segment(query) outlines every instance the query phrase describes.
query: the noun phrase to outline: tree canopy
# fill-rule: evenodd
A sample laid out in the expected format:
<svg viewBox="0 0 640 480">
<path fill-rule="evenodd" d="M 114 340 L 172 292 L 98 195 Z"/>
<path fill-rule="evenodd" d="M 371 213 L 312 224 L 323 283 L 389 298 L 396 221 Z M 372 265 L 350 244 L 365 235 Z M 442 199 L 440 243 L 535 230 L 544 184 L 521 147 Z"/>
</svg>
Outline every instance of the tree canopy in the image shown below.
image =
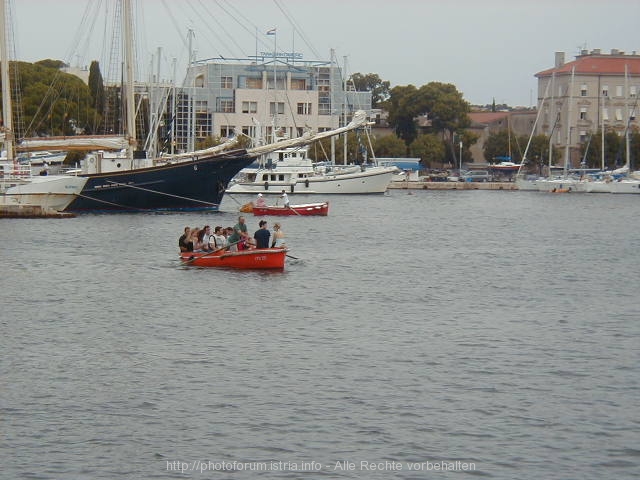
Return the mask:
<svg viewBox="0 0 640 480">
<path fill-rule="evenodd" d="M 17 80 L 16 90 L 20 92 L 20 97 L 14 100 L 14 113 L 17 138 L 44 135 L 72 135 L 90 125 L 97 113 L 93 107 L 88 86 L 79 77 L 61 72 L 58 68 L 65 65 L 62 61 L 44 60 L 33 64 L 25 62 L 10 62 L 10 78 Z"/>
<path fill-rule="evenodd" d="M 440 134 L 442 138 L 452 140 L 454 132 L 467 128 L 471 124 L 468 115 L 469 105 L 454 85 L 437 82 L 432 82 L 418 88 L 412 85 L 395 87 L 391 89 L 389 99 L 385 104 L 389 114 L 389 122 L 394 128 L 397 135 L 409 144 L 417 137 L 419 128 L 418 123 L 420 118 L 427 118 L 427 123 L 422 127 L 425 133 L 433 133 Z"/>
<path fill-rule="evenodd" d="M 390 97 L 390 82 L 381 80 L 381 79 L 377 74 L 371 73 L 366 74 L 354 73 L 350 79 L 357 91 L 367 91 L 372 93 L 372 108 L 377 108 Z"/>
<path fill-rule="evenodd" d="M 407 147 L 404 141 L 393 134 L 377 138 L 373 142 L 373 147 L 377 157 L 400 158 L 407 156 Z"/>
<path fill-rule="evenodd" d="M 423 165 L 430 168 L 438 164 L 442 165 L 444 163 L 446 150 L 443 142 L 441 138 L 434 134 L 422 134 L 417 136 L 410 146 L 410 151 L 412 156 L 420 158 Z"/>
</svg>

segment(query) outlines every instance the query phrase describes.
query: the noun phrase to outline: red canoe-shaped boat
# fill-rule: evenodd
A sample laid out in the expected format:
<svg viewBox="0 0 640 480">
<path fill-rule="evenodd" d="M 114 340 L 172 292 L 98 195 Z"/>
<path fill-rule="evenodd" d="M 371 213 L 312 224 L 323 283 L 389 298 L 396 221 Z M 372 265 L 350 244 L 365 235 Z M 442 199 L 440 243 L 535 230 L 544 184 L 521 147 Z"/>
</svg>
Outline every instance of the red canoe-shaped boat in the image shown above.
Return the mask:
<svg viewBox="0 0 640 480">
<path fill-rule="evenodd" d="M 262 207 L 253 205 L 253 213 L 258 216 L 273 215 L 284 215 L 307 216 L 328 216 L 329 204 L 327 201 L 322 203 L 317 203 L 294 205 L 290 205 L 289 207 L 279 206 L 266 206 Z"/>
<path fill-rule="evenodd" d="M 245 250 L 234 252 L 217 252 L 212 254 L 188 252 L 182 252 L 180 255 L 183 264 L 201 267 L 216 267 L 242 269 L 284 269 L 287 248 L 270 248 L 268 249 L 261 249 Z"/>
</svg>

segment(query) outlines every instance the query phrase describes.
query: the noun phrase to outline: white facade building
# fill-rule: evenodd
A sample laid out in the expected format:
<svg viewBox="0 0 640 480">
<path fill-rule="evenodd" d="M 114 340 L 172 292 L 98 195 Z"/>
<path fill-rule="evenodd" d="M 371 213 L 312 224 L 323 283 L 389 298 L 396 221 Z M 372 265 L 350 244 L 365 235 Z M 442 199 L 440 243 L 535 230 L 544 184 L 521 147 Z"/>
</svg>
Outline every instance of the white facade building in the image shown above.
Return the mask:
<svg viewBox="0 0 640 480">
<path fill-rule="evenodd" d="M 274 130 L 278 135 L 292 138 L 301 136 L 308 127 L 317 132 L 337 128 L 350 120 L 352 113 L 357 110 L 371 111 L 371 92 L 357 92 L 345 87 L 341 69 L 332 62 L 317 62 L 303 61 L 294 54 L 278 54 L 277 58 L 267 56 L 250 59 L 214 59 L 196 62 L 188 71 L 186 86 L 182 88 L 178 104 L 176 137 L 178 150 L 188 149 L 189 145 L 210 136 L 227 137 L 235 130 L 263 142 L 272 141 Z M 190 138 L 189 131 L 195 131 L 195 138 Z"/>
</svg>

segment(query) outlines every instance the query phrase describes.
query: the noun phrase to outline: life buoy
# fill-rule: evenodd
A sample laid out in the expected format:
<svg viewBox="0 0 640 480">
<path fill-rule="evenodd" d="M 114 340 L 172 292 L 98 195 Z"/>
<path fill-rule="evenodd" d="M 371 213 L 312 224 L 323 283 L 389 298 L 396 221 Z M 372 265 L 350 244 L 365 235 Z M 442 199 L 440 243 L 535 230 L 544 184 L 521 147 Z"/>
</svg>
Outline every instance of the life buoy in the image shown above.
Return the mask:
<svg viewBox="0 0 640 480">
<path fill-rule="evenodd" d="M 264 184 L 264 189 L 267 190 L 268 190 L 269 186 L 269 185 L 268 181 L 265 181 Z"/>
</svg>

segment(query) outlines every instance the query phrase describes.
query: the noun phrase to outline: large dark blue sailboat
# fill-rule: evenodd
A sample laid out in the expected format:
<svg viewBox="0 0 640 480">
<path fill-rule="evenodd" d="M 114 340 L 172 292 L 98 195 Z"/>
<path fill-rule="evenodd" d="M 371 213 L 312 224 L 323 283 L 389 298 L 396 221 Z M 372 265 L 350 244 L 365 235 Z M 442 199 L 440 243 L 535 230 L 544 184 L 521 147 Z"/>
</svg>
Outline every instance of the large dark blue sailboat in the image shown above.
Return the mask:
<svg viewBox="0 0 640 480">
<path fill-rule="evenodd" d="M 244 150 L 233 150 L 228 152 L 193 158 L 163 165 L 115 172 L 90 174 L 86 175 L 89 179 L 81 192 L 65 211 L 78 212 L 130 212 L 171 210 L 180 211 L 205 210 L 217 210 L 230 179 L 255 159 Z"/>
<path fill-rule="evenodd" d="M 80 175 L 88 178 L 84 188 L 66 210 L 76 212 L 122 212 L 180 210 L 218 210 L 223 195 L 231 178 L 255 159 L 255 155 L 249 155 L 246 150 L 223 151 L 225 145 L 178 155 L 165 156 L 158 159 L 137 158 L 134 150 L 136 143 L 133 44 L 131 0 L 122 0 L 122 29 L 124 45 L 124 83 L 123 87 L 125 136 L 124 143 L 127 151 L 113 159 L 111 167 L 104 169 L 102 153 L 95 154 L 87 160 L 93 163 L 94 169 Z"/>
</svg>

